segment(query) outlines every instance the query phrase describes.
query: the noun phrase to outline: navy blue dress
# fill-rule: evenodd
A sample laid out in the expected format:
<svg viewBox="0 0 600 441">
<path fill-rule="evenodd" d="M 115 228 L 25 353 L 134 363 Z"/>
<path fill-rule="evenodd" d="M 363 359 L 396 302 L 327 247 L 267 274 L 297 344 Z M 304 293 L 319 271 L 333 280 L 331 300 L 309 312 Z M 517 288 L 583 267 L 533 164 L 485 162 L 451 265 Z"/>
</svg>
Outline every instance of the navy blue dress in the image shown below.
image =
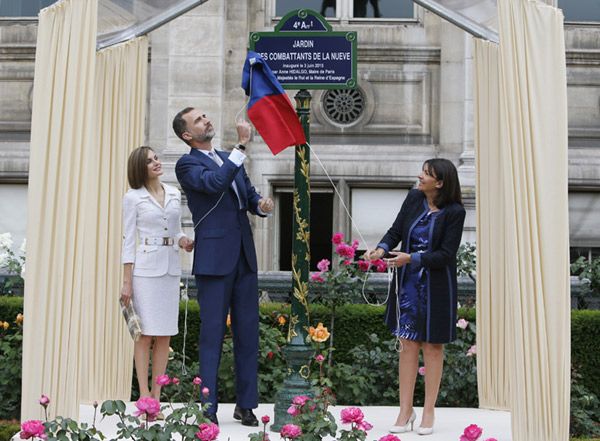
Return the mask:
<svg viewBox="0 0 600 441">
<path fill-rule="evenodd" d="M 400 319 L 395 333 L 398 337 L 409 340 L 418 341 L 426 341 L 427 303 L 427 275 L 424 267 L 419 264 L 410 263 L 405 266 L 405 272 L 400 295 Z M 440 211 L 430 212 L 417 222 L 411 233 L 409 243 L 409 253 L 421 253 L 427 251 L 429 246 L 429 239 L 431 236 L 431 230 L 434 224 L 433 220 Z"/>
</svg>

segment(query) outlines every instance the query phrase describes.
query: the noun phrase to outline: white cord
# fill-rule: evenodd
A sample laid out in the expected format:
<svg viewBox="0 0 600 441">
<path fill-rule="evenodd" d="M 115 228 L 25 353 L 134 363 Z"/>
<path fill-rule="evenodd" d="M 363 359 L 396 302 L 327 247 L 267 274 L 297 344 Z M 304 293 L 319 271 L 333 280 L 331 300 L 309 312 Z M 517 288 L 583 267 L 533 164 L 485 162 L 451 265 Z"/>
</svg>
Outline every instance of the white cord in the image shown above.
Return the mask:
<svg viewBox="0 0 600 441">
<path fill-rule="evenodd" d="M 187 328 L 188 304 L 189 303 L 188 288 L 189 281 L 190 280 L 186 279 L 185 286 L 181 296 L 183 300 L 185 300 L 184 328 L 183 342 L 182 353 L 182 375 L 187 375 L 186 360 L 186 350 Z"/>
<path fill-rule="evenodd" d="M 223 192 L 218 200 L 212 208 L 194 225 L 194 234 L 196 229 L 203 220 L 216 208 L 224 196 L 225 192 Z"/>
<path fill-rule="evenodd" d="M 250 100 L 251 93 L 252 89 L 252 83 L 253 69 L 254 65 L 250 63 L 250 69 L 249 90 L 250 92 L 245 101 L 243 105 L 240 109 L 236 114 L 234 122 L 235 123 L 237 124 L 238 119 L 240 115 L 246 108 Z"/>
<path fill-rule="evenodd" d="M 314 156 L 331 184 L 338 197 L 341 204 L 361 239 L 368 249 L 370 249 L 367 242 L 361 232 L 357 224 L 354 220 L 340 193 L 325 167 L 315 151 L 311 147 L 309 143 L 306 143 L 310 151 Z M 388 277 L 388 288 L 385 300 L 381 303 L 371 303 L 365 294 L 366 284 L 368 278 L 366 275 L 373 264 L 368 260 L 369 267 L 368 265 L 363 282 L 361 293 L 365 303 L 371 306 L 382 306 L 386 304 L 389 298 L 391 287 L 392 278 Z M 390 269 L 388 266 L 388 274 L 391 274 Z"/>
</svg>

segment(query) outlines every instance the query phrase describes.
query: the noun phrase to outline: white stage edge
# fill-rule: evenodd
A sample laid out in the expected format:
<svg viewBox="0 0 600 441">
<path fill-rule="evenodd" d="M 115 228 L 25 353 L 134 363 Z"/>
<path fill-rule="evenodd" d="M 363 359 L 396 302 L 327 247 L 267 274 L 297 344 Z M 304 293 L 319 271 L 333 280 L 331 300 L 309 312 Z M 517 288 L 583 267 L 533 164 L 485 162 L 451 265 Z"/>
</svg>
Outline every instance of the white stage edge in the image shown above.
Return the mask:
<svg viewBox="0 0 600 441">
<path fill-rule="evenodd" d="M 429 436 L 419 436 L 415 431 L 396 435 L 403 441 L 458 441 L 465 427 L 471 424 L 476 424 L 483 428 L 482 441 L 488 438 L 495 438 L 499 441 L 510 441 L 510 412 L 467 408 L 436 408 L 436 420 L 433 434 Z M 220 423 L 220 430 L 219 441 L 243 441 L 248 439 L 248 434 L 257 432 L 262 427 L 256 428 L 245 427 L 233 419 L 234 404 L 220 404 L 217 415 Z M 375 427 L 367 435 L 367 441 L 377 440 L 382 436 L 388 434 L 387 430 L 395 421 L 399 409 L 395 407 L 372 406 L 359 406 L 365 415 L 365 419 Z M 109 439 L 114 439 L 116 432 L 116 416 L 102 420 L 99 416 L 96 421 L 97 428 Z M 274 420 L 274 404 L 260 404 L 255 413 L 259 419 L 264 415 L 268 415 L 271 419 L 271 424 Z M 93 406 L 83 404 L 80 408 L 80 421 L 91 424 L 93 419 Z M 336 418 L 338 425 L 338 429 L 344 428 L 339 418 L 340 411 L 347 406 L 339 405 L 331 408 L 332 413 Z M 269 432 L 270 441 L 277 441 L 282 440 L 277 432 Z M 134 403 L 127 403 L 127 410 L 129 414 L 135 411 Z M 417 416 L 415 430 L 420 420 L 422 408 L 416 408 Z"/>
</svg>

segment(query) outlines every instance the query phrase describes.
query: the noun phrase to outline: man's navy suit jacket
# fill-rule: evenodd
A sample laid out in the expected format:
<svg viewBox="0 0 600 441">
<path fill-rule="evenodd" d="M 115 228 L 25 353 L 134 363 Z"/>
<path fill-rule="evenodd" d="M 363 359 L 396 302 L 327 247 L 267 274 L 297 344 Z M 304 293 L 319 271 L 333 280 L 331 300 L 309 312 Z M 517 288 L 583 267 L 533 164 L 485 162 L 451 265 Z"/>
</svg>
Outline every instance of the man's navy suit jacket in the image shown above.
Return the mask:
<svg viewBox="0 0 600 441">
<path fill-rule="evenodd" d="M 228 159 L 229 153 L 216 151 L 224 163 L 220 167 L 204 153 L 196 149 L 191 149 L 190 153 L 182 156 L 178 161 L 175 169 L 177 178 L 187 197 L 195 228 L 195 239 L 194 260 L 192 274 L 197 275 L 223 276 L 231 273 L 238 262 L 241 252 L 243 252 L 251 269 L 256 273 L 257 267 L 256 253 L 247 212 L 263 216 L 256 211 L 261 197 L 252 186 L 243 166 L 238 167 Z M 231 184 L 235 181 L 239 196 L 239 202 Z M 199 220 L 208 213 L 209 214 L 197 225 Z M 218 202 L 223 193 L 223 198 Z"/>
</svg>

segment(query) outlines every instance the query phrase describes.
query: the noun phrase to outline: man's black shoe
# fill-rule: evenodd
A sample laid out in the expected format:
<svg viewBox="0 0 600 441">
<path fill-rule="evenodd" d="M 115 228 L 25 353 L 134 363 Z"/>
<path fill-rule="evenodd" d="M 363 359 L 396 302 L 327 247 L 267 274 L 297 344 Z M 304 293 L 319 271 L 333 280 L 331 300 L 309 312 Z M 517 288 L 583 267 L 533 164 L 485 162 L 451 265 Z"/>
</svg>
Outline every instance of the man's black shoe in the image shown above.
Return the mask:
<svg viewBox="0 0 600 441">
<path fill-rule="evenodd" d="M 244 409 L 236 405 L 233 416 L 237 420 L 241 420 L 241 424 L 245 426 L 258 426 L 259 424 L 257 419 L 252 410 L 253 409 Z"/>
<path fill-rule="evenodd" d="M 219 425 L 218 419 L 216 414 L 212 413 L 206 413 L 203 415 L 213 423 L 217 425 Z"/>
</svg>

